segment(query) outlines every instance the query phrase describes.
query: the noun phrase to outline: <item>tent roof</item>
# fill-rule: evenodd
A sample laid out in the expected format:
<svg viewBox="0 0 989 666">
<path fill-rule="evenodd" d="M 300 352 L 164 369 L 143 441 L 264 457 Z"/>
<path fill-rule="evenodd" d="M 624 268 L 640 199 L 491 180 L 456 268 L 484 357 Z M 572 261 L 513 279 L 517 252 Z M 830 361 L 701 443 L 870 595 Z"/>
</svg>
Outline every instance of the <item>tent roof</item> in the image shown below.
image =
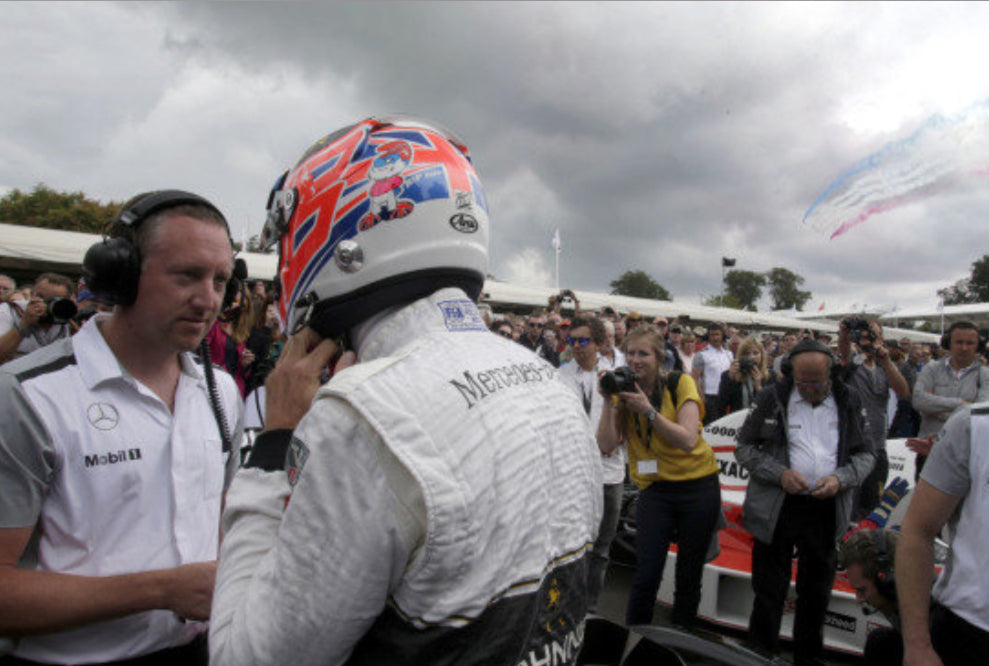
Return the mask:
<svg viewBox="0 0 989 666">
<path fill-rule="evenodd" d="M 81 274 L 81 266 L 86 250 L 101 239 L 100 235 L 16 225 L 0 224 L 0 270 L 16 270 L 38 272 L 50 270 L 76 275 Z M 655 300 L 584 291 L 575 291 L 583 308 L 596 310 L 608 304 L 619 312 L 637 311 L 646 317 L 661 315 L 671 318 L 687 314 L 691 320 L 699 323 L 717 321 L 748 328 L 779 330 L 807 328 L 836 335 L 837 323 L 825 321 L 807 321 L 780 315 L 706 306 L 680 302 Z M 484 288 L 487 301 L 494 309 L 546 307 L 549 297 L 558 291 L 552 288 L 517 285 L 488 279 Z M 238 256 L 246 260 L 249 275 L 254 279 L 273 280 L 277 271 L 277 255 L 242 252 Z M 887 337 L 908 337 L 915 340 L 936 341 L 937 336 L 916 331 L 887 328 Z"/>
</svg>

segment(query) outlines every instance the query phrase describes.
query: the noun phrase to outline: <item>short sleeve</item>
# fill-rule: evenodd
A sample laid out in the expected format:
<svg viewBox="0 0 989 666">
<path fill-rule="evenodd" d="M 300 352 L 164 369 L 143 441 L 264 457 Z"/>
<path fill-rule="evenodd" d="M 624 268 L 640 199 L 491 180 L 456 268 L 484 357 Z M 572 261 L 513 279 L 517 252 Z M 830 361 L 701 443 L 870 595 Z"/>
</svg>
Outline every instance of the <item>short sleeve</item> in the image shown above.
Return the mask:
<svg viewBox="0 0 989 666">
<path fill-rule="evenodd" d="M 943 492 L 956 497 L 963 497 L 968 493 L 971 481 L 969 470 L 969 461 L 971 450 L 972 417 L 969 409 L 963 409 L 952 415 L 936 437 L 930 454 L 921 473 L 921 478 Z M 984 419 L 984 415 L 975 418 Z"/>
<path fill-rule="evenodd" d="M 10 528 L 34 526 L 40 514 L 43 500 L 52 479 L 55 463 L 55 453 L 47 430 L 32 406 L 16 376 L 8 372 L 0 372 L 0 489 L 0 528 Z"/>
<path fill-rule="evenodd" d="M 692 400 L 700 405 L 703 413 L 703 406 L 704 402 L 701 398 L 697 389 L 696 383 L 691 375 L 683 372 L 679 379 L 677 387 L 677 403 L 676 407 L 677 411 L 687 402 Z"/>
</svg>

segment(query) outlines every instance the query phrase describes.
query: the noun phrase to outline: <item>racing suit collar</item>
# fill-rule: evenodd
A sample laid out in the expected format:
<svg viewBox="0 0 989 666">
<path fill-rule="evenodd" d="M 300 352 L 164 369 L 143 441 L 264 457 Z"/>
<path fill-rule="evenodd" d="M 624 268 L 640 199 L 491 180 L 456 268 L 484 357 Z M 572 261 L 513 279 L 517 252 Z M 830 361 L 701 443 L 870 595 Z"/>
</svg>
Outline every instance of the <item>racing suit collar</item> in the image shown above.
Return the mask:
<svg viewBox="0 0 989 666">
<path fill-rule="evenodd" d="M 391 307 L 376 314 L 357 325 L 349 333 L 360 363 L 391 355 L 420 337 L 429 333 L 448 330 L 440 310 L 436 305 L 440 301 L 455 300 L 468 300 L 466 294 L 459 288 L 443 288 L 426 297 L 405 305 Z"/>
</svg>

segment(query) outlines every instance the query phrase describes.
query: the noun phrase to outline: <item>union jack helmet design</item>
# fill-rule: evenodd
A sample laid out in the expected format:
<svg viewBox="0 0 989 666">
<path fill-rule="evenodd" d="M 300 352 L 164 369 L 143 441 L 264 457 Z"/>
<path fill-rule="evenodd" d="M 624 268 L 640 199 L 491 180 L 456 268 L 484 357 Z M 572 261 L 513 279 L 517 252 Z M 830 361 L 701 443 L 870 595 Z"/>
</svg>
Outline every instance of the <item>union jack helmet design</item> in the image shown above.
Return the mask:
<svg viewBox="0 0 989 666">
<path fill-rule="evenodd" d="M 460 286 L 475 300 L 483 285 L 488 266 L 488 207 L 483 188 L 471 162 L 467 147 L 455 135 L 432 122 L 405 117 L 372 117 L 326 136 L 308 149 L 293 169 L 280 176 L 269 197 L 267 218 L 261 241 L 265 248 L 278 244 L 280 294 L 277 306 L 289 333 L 309 324 L 325 337 L 335 337 L 382 308 L 420 298 L 444 286 Z"/>
</svg>

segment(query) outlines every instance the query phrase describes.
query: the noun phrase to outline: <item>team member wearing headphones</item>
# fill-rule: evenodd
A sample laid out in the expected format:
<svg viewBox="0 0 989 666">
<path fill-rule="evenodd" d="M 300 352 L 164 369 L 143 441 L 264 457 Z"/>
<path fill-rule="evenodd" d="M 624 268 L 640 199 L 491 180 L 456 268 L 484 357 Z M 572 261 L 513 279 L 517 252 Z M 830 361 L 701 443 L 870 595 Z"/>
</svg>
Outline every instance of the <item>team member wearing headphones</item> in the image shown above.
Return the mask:
<svg viewBox="0 0 989 666">
<path fill-rule="evenodd" d="M 85 258 L 89 287 L 117 301 L 113 313 L 91 318 L 76 335 L 3 366 L 0 377 L 0 635 L 18 637 L 13 653 L 3 664 L 95 664 L 127 660 L 128 664 L 206 664 L 205 623 L 209 615 L 218 551 L 221 496 L 240 459 L 223 451 L 225 422 L 239 427 L 241 404 L 236 386 L 228 374 L 215 370 L 214 399 L 192 355 L 217 315 L 232 268 L 232 248 L 225 219 L 209 201 L 185 192 L 163 191 L 132 198 L 111 230 L 112 237 L 90 249 Z"/>
<path fill-rule="evenodd" d="M 752 582 L 755 598 L 749 625 L 750 637 L 769 651 L 777 652 L 783 608 L 790 584 L 794 546 L 798 554 L 797 601 L 794 628 L 794 655 L 796 665 L 814 663 L 823 646 L 823 624 L 836 567 L 835 542 L 844 532 L 851 515 L 856 490 L 870 472 L 875 461 L 871 441 L 866 436 L 866 426 L 860 398 L 837 379 L 839 365 L 830 350 L 819 342 L 804 339 L 793 348 L 782 364 L 782 381 L 757 393 L 754 407 L 739 432 L 735 458 L 751 474 L 743 507 L 743 524 L 754 538 L 752 557 Z"/>
<path fill-rule="evenodd" d="M 914 387 L 912 405 L 922 415 L 918 438 L 932 438 L 943 426 L 951 414 L 961 407 L 973 403 L 989 400 L 989 367 L 983 366 L 978 357 L 985 348 L 985 340 L 981 338 L 974 323 L 966 321 L 956 321 L 941 338 L 941 347 L 949 352 L 947 358 L 927 363 L 922 370 Z M 918 475 L 931 446 L 911 439 L 911 447 L 918 453 L 917 464 Z"/>
<path fill-rule="evenodd" d="M 894 575 L 894 559 L 898 536 L 896 532 L 881 528 L 859 530 L 847 536 L 838 547 L 838 567 L 844 569 L 848 583 L 855 591 L 857 601 L 864 606 L 863 613 L 870 614 L 880 612 L 892 626 L 874 628 L 868 633 L 864 650 L 864 661 L 867 666 L 901 666 L 903 659 L 903 642 Z"/>
</svg>

